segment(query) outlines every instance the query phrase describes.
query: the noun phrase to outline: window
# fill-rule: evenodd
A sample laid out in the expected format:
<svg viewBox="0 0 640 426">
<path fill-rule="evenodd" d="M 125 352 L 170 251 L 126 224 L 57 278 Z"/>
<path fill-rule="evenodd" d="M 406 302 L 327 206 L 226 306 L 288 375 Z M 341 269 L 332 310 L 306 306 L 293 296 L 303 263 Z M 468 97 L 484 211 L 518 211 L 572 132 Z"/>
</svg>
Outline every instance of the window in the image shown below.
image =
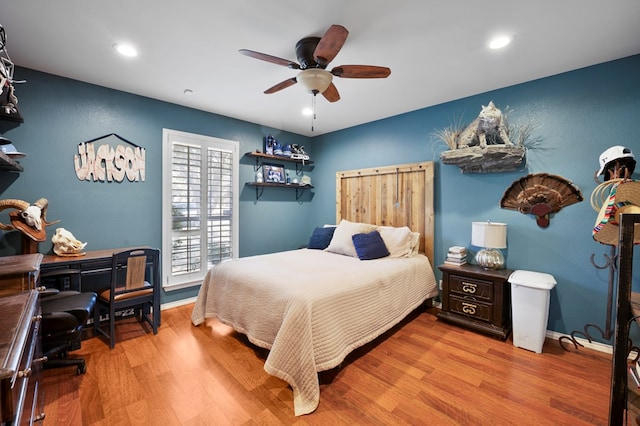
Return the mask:
<svg viewBox="0 0 640 426">
<path fill-rule="evenodd" d="M 163 255 L 163 288 L 168 289 L 177 289 L 201 284 L 208 270 L 220 262 L 237 257 L 238 247 L 238 192 L 237 188 L 239 161 L 237 142 L 171 130 L 163 129 L 163 233 L 162 237 Z"/>
</svg>

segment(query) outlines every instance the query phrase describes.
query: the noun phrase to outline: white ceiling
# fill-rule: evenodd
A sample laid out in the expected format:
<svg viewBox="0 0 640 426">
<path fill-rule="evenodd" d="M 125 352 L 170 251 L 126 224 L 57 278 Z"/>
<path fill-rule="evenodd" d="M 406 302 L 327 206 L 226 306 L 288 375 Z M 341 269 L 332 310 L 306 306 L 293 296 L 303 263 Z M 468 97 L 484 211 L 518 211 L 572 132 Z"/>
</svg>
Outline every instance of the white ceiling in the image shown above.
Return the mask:
<svg viewBox="0 0 640 426">
<path fill-rule="evenodd" d="M 233 1 L 181 0 L 55 0 L 0 0 L 0 23 L 7 32 L 7 51 L 16 65 L 256 123 L 309 136 L 318 135 L 499 88 L 640 53 L 640 0 L 549 0 L 524 1 L 502 0 L 319 0 L 239 0 Z M 244 48 L 295 61 L 294 44 L 305 36 L 320 36 L 333 24 L 342 24 L 350 33 L 346 43 L 327 69 L 344 64 L 387 65 L 392 71 L 388 79 L 333 79 L 342 99 L 332 104 L 318 95 L 315 130 L 311 133 L 311 119 L 300 114 L 303 107 L 311 105 L 311 96 L 298 84 L 271 95 L 261 93 L 274 84 L 296 75 L 295 70 L 240 55 L 237 50 Z M 503 33 L 515 37 L 512 44 L 499 52 L 486 48 L 490 37 Z M 112 47 L 116 42 L 130 42 L 140 50 L 136 59 L 119 57 Z M 186 88 L 194 91 L 189 97 L 183 93 Z M 20 85 L 15 88 L 19 99 Z"/>
</svg>

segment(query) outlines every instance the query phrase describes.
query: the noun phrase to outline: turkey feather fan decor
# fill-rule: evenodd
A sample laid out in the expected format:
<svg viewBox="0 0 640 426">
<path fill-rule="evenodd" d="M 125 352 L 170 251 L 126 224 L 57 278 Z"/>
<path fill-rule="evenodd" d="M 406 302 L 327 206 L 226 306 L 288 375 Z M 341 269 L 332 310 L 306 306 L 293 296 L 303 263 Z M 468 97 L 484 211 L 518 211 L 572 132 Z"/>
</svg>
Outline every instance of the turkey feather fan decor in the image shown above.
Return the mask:
<svg viewBox="0 0 640 426">
<path fill-rule="evenodd" d="M 500 208 L 516 210 L 524 214 L 535 214 L 537 224 L 541 227 L 548 227 L 551 213 L 556 213 L 566 206 L 582 201 L 583 197 L 579 188 L 571 182 L 561 176 L 547 173 L 535 173 L 523 177 L 515 181 L 511 185 L 504 193 L 500 202 Z"/>
</svg>

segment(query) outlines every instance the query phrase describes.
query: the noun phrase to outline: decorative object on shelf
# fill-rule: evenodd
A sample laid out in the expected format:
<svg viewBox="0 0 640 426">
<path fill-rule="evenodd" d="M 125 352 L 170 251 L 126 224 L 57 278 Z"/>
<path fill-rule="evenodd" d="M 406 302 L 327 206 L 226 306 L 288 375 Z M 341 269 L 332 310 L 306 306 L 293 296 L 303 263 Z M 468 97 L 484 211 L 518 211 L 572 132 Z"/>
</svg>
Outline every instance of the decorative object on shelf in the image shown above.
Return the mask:
<svg viewBox="0 0 640 426">
<path fill-rule="evenodd" d="M 291 145 L 292 151 L 291 158 L 293 159 L 297 159 L 301 160 L 306 161 L 310 159 L 310 157 L 305 151 L 304 146 L 301 146 L 297 144 L 293 144 Z"/>
<path fill-rule="evenodd" d="M 255 172 L 255 182 L 258 183 L 263 183 L 264 181 L 262 169 L 260 169 Z"/>
<path fill-rule="evenodd" d="M 477 264 L 487 270 L 503 270 L 505 265 L 503 253 L 499 250 L 507 248 L 507 224 L 503 223 L 495 223 L 488 221 L 486 222 L 472 222 L 472 239 L 471 244 L 478 247 L 484 247 L 476 255 L 475 259 Z"/>
<path fill-rule="evenodd" d="M 458 166 L 463 173 L 487 173 L 511 171 L 519 168 L 523 164 L 525 153 L 525 145 L 531 134 L 531 124 L 518 127 L 508 126 L 505 115 L 492 101 L 486 106 L 482 106 L 480 114 L 475 120 L 465 127 L 450 127 L 436 132 L 436 136 L 445 142 L 450 149 L 442 153 L 440 157 L 443 163 Z"/>
<path fill-rule="evenodd" d="M 26 155 L 25 153 L 19 152 L 10 140 L 4 137 L 0 137 L 0 152 L 2 152 L 10 158 L 15 159 L 25 157 Z"/>
<path fill-rule="evenodd" d="M 264 142 L 265 146 L 264 151 L 267 155 L 274 155 L 274 145 L 276 141 L 274 137 L 270 135 L 269 135 L 264 138 Z"/>
<path fill-rule="evenodd" d="M 303 175 L 300 180 L 300 185 L 305 186 L 310 186 L 312 185 L 311 180 L 311 178 L 307 175 Z"/>
<path fill-rule="evenodd" d="M 71 232 L 63 228 L 57 228 L 54 235 L 52 236 L 53 250 L 58 256 L 75 257 L 84 256 L 86 253 L 82 251 L 87 244 L 77 240 Z"/>
<path fill-rule="evenodd" d="M 145 181 L 146 170 L 145 165 L 145 149 L 114 133 L 110 133 L 78 144 L 78 154 L 74 155 L 74 163 L 76 175 L 79 180 L 109 182 L 122 182 L 126 176 L 128 180 L 132 182 Z M 96 151 L 93 143 L 99 140 L 106 139 L 113 136 L 131 146 L 118 145 L 114 148 L 107 144 L 100 145 Z"/>
<path fill-rule="evenodd" d="M 7 37 L 4 29 L 0 24 L 0 117 L 8 120 L 24 122 L 18 110 L 18 99 L 15 94 L 14 83 L 24 83 L 24 81 L 18 81 L 14 80 L 14 65 L 10 57 L 6 48 Z"/>
<path fill-rule="evenodd" d="M 550 214 L 559 212 L 564 207 L 582 201 L 583 197 L 579 188 L 571 182 L 561 176 L 547 173 L 535 173 L 523 177 L 513 182 L 505 191 L 500 201 L 500 207 L 518 211 L 524 214 L 535 214 L 537 224 L 541 227 L 549 227 Z"/>
<path fill-rule="evenodd" d="M 264 178 L 265 182 L 270 183 L 280 183 L 284 184 L 286 182 L 286 178 L 284 166 L 275 164 L 271 164 L 263 163 L 264 174 Z"/>
</svg>

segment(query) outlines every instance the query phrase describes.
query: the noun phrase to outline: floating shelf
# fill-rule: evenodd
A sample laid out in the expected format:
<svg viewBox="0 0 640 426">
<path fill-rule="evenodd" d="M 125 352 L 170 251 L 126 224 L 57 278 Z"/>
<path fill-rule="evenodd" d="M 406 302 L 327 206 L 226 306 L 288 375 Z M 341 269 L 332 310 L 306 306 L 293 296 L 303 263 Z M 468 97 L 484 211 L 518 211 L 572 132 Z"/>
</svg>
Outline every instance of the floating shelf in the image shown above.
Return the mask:
<svg viewBox="0 0 640 426">
<path fill-rule="evenodd" d="M 0 151 L 0 171 L 16 171 L 21 172 L 24 170 L 22 166 L 8 156 L 4 153 Z"/>
<path fill-rule="evenodd" d="M 305 190 L 315 188 L 311 185 L 288 184 L 274 183 L 267 183 L 247 182 L 246 185 L 251 187 L 255 187 L 256 193 L 256 199 L 259 199 L 262 195 L 264 188 L 269 187 L 269 188 L 288 189 L 296 189 L 296 200 L 298 200 L 303 194 Z"/>
</svg>

